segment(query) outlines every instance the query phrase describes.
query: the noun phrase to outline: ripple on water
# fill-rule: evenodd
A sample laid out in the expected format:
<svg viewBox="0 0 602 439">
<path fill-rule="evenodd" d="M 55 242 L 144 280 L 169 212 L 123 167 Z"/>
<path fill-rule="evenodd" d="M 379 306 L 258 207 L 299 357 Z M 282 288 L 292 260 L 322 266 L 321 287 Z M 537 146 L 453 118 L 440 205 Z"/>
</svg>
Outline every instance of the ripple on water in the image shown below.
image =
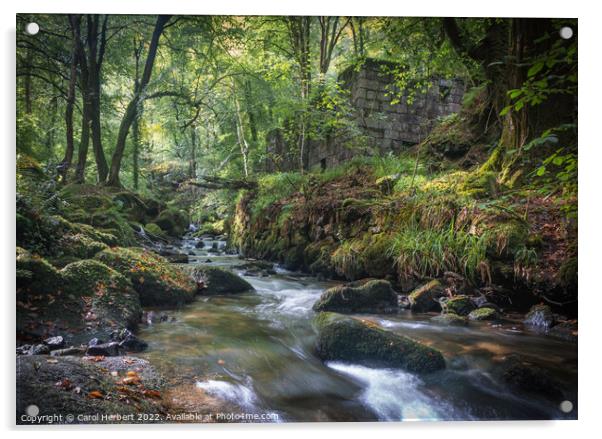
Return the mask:
<svg viewBox="0 0 602 439">
<path fill-rule="evenodd" d="M 203 390 L 210 395 L 235 404 L 243 408 L 250 409 L 255 408 L 257 402 L 257 398 L 253 390 L 250 382 L 246 385 L 218 380 L 206 380 L 208 381 L 197 382 L 196 387 Z"/>
<path fill-rule="evenodd" d="M 358 365 L 354 365 L 335 362 L 328 362 L 327 366 L 361 383 L 363 389 L 359 398 L 361 402 L 375 412 L 380 420 L 389 421 L 432 420 L 449 419 L 453 410 L 451 406 L 442 401 L 429 396 L 421 390 L 422 382 L 417 376 L 397 369 L 376 369 Z"/>
</svg>

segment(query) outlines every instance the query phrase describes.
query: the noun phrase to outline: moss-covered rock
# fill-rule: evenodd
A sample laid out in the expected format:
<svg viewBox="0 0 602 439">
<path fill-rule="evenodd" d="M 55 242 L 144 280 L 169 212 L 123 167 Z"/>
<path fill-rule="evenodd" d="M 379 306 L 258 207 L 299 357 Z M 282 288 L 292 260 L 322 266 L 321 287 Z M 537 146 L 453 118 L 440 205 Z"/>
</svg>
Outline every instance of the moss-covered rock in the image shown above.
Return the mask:
<svg viewBox="0 0 602 439">
<path fill-rule="evenodd" d="M 144 228 L 147 234 L 151 236 L 151 237 L 166 238 L 167 236 L 166 231 L 162 230 L 160 226 L 154 223 L 148 223 Z"/>
<path fill-rule="evenodd" d="M 468 324 L 468 321 L 466 317 L 460 316 L 454 313 L 444 313 L 446 314 L 441 314 L 434 317 L 431 320 L 436 323 L 444 325 L 455 326 L 464 326 Z"/>
<path fill-rule="evenodd" d="M 68 234 L 62 237 L 59 241 L 59 250 L 62 256 L 70 256 L 82 259 L 92 258 L 95 254 L 108 248 L 108 245 L 102 242 L 96 241 L 85 234 L 78 233 L 76 234 Z"/>
<path fill-rule="evenodd" d="M 122 248 L 118 247 L 102 251 L 95 256 L 95 258 L 122 274 L 131 281 L 134 288 L 140 296 L 140 301 L 143 306 L 168 306 L 179 305 L 191 301 L 196 293 L 197 287 L 192 278 L 179 268 L 171 264 L 164 258 L 142 248 Z"/>
<path fill-rule="evenodd" d="M 415 312 L 426 312 L 440 309 L 440 305 L 438 299 L 443 296 L 443 288 L 441 284 L 438 280 L 433 280 L 419 287 L 414 290 L 407 296 L 410 304 L 410 309 Z"/>
<path fill-rule="evenodd" d="M 313 306 L 314 311 L 333 311 L 345 313 L 362 312 L 396 312 L 398 308 L 398 297 L 388 281 L 382 280 L 371 280 L 361 286 L 355 287 L 347 285 L 336 286 L 325 291 Z"/>
<path fill-rule="evenodd" d="M 200 294 L 207 295 L 238 294 L 243 293 L 247 293 L 255 291 L 252 285 L 244 279 L 232 272 L 228 270 L 216 267 L 200 266 L 195 268 L 193 275 L 200 287 Z"/>
<path fill-rule="evenodd" d="M 16 421 L 20 424 L 28 423 L 22 419 L 28 406 L 35 405 L 39 408 L 39 416 L 50 416 L 63 415 L 63 422 L 67 423 L 65 415 L 70 414 L 75 416 L 75 423 L 79 423 L 77 415 L 89 415 L 93 414 L 108 415 L 132 415 L 132 420 L 115 420 L 114 423 L 137 422 L 136 413 L 157 413 L 161 411 L 159 395 L 156 391 L 161 390 L 164 383 L 161 377 L 146 360 L 130 357 L 108 357 L 97 362 L 90 362 L 81 357 L 54 357 L 52 362 L 41 360 L 33 356 L 19 356 L 16 360 Z M 128 386 L 127 392 L 128 398 L 121 398 L 117 395 L 124 395 L 122 381 L 130 371 L 141 384 Z M 85 423 L 113 423 L 100 418 Z M 109 371 L 117 372 L 117 376 L 109 373 Z"/>
<path fill-rule="evenodd" d="M 454 296 L 445 302 L 444 311 L 448 313 L 454 313 L 461 316 L 466 316 L 472 312 L 476 307 L 472 300 L 468 296 L 462 295 L 457 295 L 459 296 Z"/>
<path fill-rule="evenodd" d="M 16 283 L 18 296 L 24 297 L 36 295 L 43 295 L 55 293 L 62 287 L 62 279 L 60 273 L 49 263 L 43 258 L 37 255 L 33 255 L 25 249 L 18 247 L 16 249 Z"/>
<path fill-rule="evenodd" d="M 175 237 L 181 237 L 185 233 L 188 226 L 188 218 L 184 212 L 173 208 L 168 208 L 159 213 L 157 217 L 154 221 L 159 227 L 169 235 Z"/>
<path fill-rule="evenodd" d="M 85 299 L 87 320 L 101 326 L 113 326 L 119 328 L 128 328 L 133 329 L 137 326 L 142 314 L 142 310 L 138 294 L 133 288 L 131 282 L 122 275 L 97 260 L 82 260 L 68 265 L 61 270 L 64 281 L 64 289 L 66 293 L 76 297 L 89 297 L 90 301 Z"/>
<path fill-rule="evenodd" d="M 118 238 L 113 234 L 99 229 L 88 224 L 73 222 L 61 216 L 56 216 L 50 217 L 54 223 L 57 230 L 62 236 L 67 234 L 76 235 L 81 234 L 96 242 L 101 242 L 109 246 L 113 246 L 118 244 Z"/>
<path fill-rule="evenodd" d="M 472 311 L 468 314 L 468 319 L 471 320 L 481 321 L 484 320 L 495 320 L 500 318 L 498 311 L 493 308 L 487 307 L 476 309 Z"/>
<path fill-rule="evenodd" d="M 369 366 L 401 368 L 410 372 L 423 373 L 433 372 L 445 368 L 445 360 L 439 351 L 421 344 L 409 338 L 386 331 L 373 323 L 348 317 L 333 313 L 320 313 L 315 320 L 315 325 L 318 331 L 318 337 L 316 347 L 317 354 L 323 361 L 346 361 L 358 363 Z"/>
</svg>

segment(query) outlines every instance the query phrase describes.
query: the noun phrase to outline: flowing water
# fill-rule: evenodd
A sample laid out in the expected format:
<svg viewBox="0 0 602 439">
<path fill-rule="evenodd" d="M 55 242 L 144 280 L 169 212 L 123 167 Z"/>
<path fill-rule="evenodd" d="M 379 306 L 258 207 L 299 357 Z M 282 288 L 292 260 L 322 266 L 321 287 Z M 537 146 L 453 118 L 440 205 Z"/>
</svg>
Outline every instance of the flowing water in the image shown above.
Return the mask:
<svg viewBox="0 0 602 439">
<path fill-rule="evenodd" d="M 205 264 L 232 268 L 255 287 L 257 293 L 228 296 L 200 297 L 193 303 L 169 313 L 173 321 L 155 324 L 142 329 L 140 336 L 150 344 L 145 356 L 166 376 L 171 385 L 205 393 L 249 413 L 276 413 L 278 421 L 364 421 L 508 419 L 572 419 L 576 418 L 577 345 L 526 331 L 520 324 L 505 323 L 501 325 L 479 322 L 466 327 L 440 326 L 429 321 L 432 315 L 416 315 L 405 311 L 394 315 L 363 315 L 388 330 L 408 336 L 441 350 L 446 359 L 447 370 L 423 376 L 419 376 L 395 369 L 379 369 L 337 362 L 323 363 L 314 355 L 315 332 L 311 324 L 314 313 L 311 308 L 324 289 L 335 284 L 278 269 L 275 274 L 263 277 L 246 275 L 240 267 L 245 261 L 236 256 L 222 253 L 225 242 L 206 240 L 204 249 L 196 249 L 194 240 L 184 240 L 182 249 L 190 255 L 190 264 Z M 499 380 L 499 362 L 511 354 L 520 354 L 544 369 L 562 385 L 565 398 L 573 402 L 575 408 L 569 413 L 562 412 L 559 401 L 514 394 Z M 218 247 L 220 253 L 206 251 L 213 246 Z"/>
</svg>

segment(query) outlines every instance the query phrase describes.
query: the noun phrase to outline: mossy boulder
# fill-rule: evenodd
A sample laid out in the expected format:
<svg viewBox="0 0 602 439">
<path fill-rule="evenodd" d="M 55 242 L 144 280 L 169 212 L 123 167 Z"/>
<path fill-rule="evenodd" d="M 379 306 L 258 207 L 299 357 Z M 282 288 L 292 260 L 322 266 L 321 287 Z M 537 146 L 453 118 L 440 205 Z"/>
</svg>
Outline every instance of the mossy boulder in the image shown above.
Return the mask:
<svg viewBox="0 0 602 439">
<path fill-rule="evenodd" d="M 194 268 L 193 277 L 197 282 L 199 286 L 199 292 L 203 295 L 213 295 L 234 294 L 247 293 L 255 291 L 254 287 L 248 282 L 236 274 L 228 270 L 216 267 L 201 266 Z"/>
<path fill-rule="evenodd" d="M 82 259 L 92 258 L 95 254 L 108 248 L 108 245 L 102 242 L 96 241 L 85 234 L 78 233 L 76 234 L 68 234 L 64 236 L 59 240 L 60 252 L 62 256 L 70 256 Z"/>
<path fill-rule="evenodd" d="M 43 295 L 55 293 L 62 287 L 62 279 L 60 274 L 57 269 L 50 264 L 47 260 L 37 255 L 33 254 L 22 248 L 16 247 L 16 283 L 18 295 L 24 297 L 36 295 Z"/>
<path fill-rule="evenodd" d="M 142 306 L 170 306 L 179 305 L 191 301 L 196 293 L 197 287 L 192 278 L 179 268 L 171 264 L 164 258 L 142 248 L 123 248 L 117 247 L 99 252 L 95 258 L 117 271 L 130 280 L 134 288 L 138 292 Z"/>
<path fill-rule="evenodd" d="M 389 367 L 398 368 L 417 373 L 427 373 L 437 371 L 445 368 L 445 360 L 440 352 L 404 336 L 398 335 L 382 329 L 374 323 L 349 317 L 334 313 L 319 313 L 314 322 L 318 332 L 316 347 L 317 356 L 325 361 L 347 361 L 375 367 Z"/>
<path fill-rule="evenodd" d="M 183 212 L 173 208 L 168 208 L 159 213 L 157 217 L 154 221 L 158 226 L 170 236 L 177 237 L 181 237 L 185 233 L 188 226 L 188 216 Z"/>
<path fill-rule="evenodd" d="M 466 317 L 460 316 L 454 313 L 447 313 L 441 314 L 436 316 L 431 319 L 434 322 L 442 325 L 457 326 L 464 326 L 468 324 L 468 321 Z"/>
<path fill-rule="evenodd" d="M 415 312 L 426 312 L 440 309 L 440 305 L 438 299 L 443 296 L 443 288 L 441 284 L 438 280 L 433 280 L 415 289 L 407 296 L 410 304 L 410 309 Z"/>
<path fill-rule="evenodd" d="M 113 246 L 118 244 L 118 238 L 114 234 L 99 229 L 88 224 L 69 221 L 69 220 L 59 215 L 51 217 L 58 234 L 64 235 L 68 234 L 75 235 L 81 234 L 96 242 L 101 242 L 109 246 Z"/>
<path fill-rule="evenodd" d="M 450 313 L 454 313 L 461 316 L 466 316 L 470 314 L 476 307 L 472 300 L 468 296 L 462 295 L 457 295 L 459 296 L 454 296 L 445 302 L 445 312 Z"/>
<path fill-rule="evenodd" d="M 162 230 L 160 226 L 154 223 L 148 223 L 144 228 L 147 234 L 151 236 L 151 238 L 166 238 L 167 236 L 166 231 Z"/>
<path fill-rule="evenodd" d="M 32 337 L 40 337 L 57 327 L 62 328 L 61 333 L 71 339 L 98 336 L 104 336 L 113 330 L 126 327 L 134 329 L 140 319 L 142 312 L 138 295 L 133 289 L 129 280 L 105 265 L 95 260 L 81 260 L 69 264 L 59 271 L 43 259 L 30 254 L 18 248 L 17 265 L 17 334 Z M 48 322 L 53 322 L 52 326 L 48 327 Z"/>
<path fill-rule="evenodd" d="M 398 308 L 398 297 L 388 281 L 382 280 L 371 280 L 360 286 L 355 287 L 347 285 L 336 286 L 325 291 L 313 306 L 314 311 L 334 311 L 343 313 L 366 312 L 396 312 Z"/>
<path fill-rule="evenodd" d="M 60 271 L 65 283 L 64 288 L 66 293 L 76 297 L 90 297 L 86 301 L 86 316 L 87 320 L 101 326 L 113 326 L 119 328 L 126 328 L 135 329 L 142 315 L 142 310 L 138 294 L 133 288 L 131 282 L 122 275 L 101 262 L 94 260 L 82 260 L 68 265 Z"/>
<path fill-rule="evenodd" d="M 539 305 L 534 305 L 526 315 L 524 320 L 524 324 L 530 326 L 543 329 L 547 329 L 553 326 L 556 322 L 556 318 L 554 314 L 549 306 L 544 304 L 537 304 Z"/>
<path fill-rule="evenodd" d="M 468 319 L 471 320 L 481 321 L 484 320 L 497 320 L 500 316 L 497 310 L 493 308 L 487 307 L 482 307 L 484 308 L 479 308 L 472 311 L 468 314 Z"/>
</svg>

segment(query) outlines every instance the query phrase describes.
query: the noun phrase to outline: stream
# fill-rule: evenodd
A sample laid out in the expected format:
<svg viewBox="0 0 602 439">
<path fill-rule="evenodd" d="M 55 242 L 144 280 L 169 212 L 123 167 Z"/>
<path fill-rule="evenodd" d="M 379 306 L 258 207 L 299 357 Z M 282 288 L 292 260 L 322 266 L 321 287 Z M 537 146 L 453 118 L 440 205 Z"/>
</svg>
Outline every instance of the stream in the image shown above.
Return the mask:
<svg viewBox="0 0 602 439">
<path fill-rule="evenodd" d="M 166 378 L 171 386 L 182 386 L 194 393 L 199 389 L 248 413 L 276 413 L 278 422 L 320 421 L 492 420 L 501 419 L 575 419 L 577 415 L 577 345 L 530 332 L 519 323 L 492 324 L 488 322 L 472 322 L 468 327 L 440 326 L 430 321 L 432 314 L 413 314 L 406 310 L 394 315 L 363 315 L 388 330 L 411 337 L 440 350 L 446 358 L 447 370 L 420 377 L 397 369 L 378 369 L 336 362 L 322 363 L 313 353 L 316 335 L 311 323 L 314 313 L 311 308 L 324 289 L 337 284 L 277 268 L 274 274 L 265 277 L 245 275 L 241 265 L 247 261 L 237 256 L 224 254 L 225 242 L 206 239 L 203 248 L 197 249 L 195 240 L 184 239 L 181 249 L 190 255 L 190 264 L 205 264 L 229 268 L 241 275 L 255 287 L 257 293 L 227 296 L 200 297 L 194 302 L 168 314 L 172 321 L 142 327 L 139 335 L 150 345 L 144 355 Z M 518 396 L 508 390 L 495 373 L 497 364 L 505 355 L 520 354 L 544 369 L 563 386 L 564 396 L 575 404 L 571 413 L 563 413 L 559 403 L 532 396 Z M 219 253 L 209 251 L 212 246 L 219 247 Z"/>
</svg>

